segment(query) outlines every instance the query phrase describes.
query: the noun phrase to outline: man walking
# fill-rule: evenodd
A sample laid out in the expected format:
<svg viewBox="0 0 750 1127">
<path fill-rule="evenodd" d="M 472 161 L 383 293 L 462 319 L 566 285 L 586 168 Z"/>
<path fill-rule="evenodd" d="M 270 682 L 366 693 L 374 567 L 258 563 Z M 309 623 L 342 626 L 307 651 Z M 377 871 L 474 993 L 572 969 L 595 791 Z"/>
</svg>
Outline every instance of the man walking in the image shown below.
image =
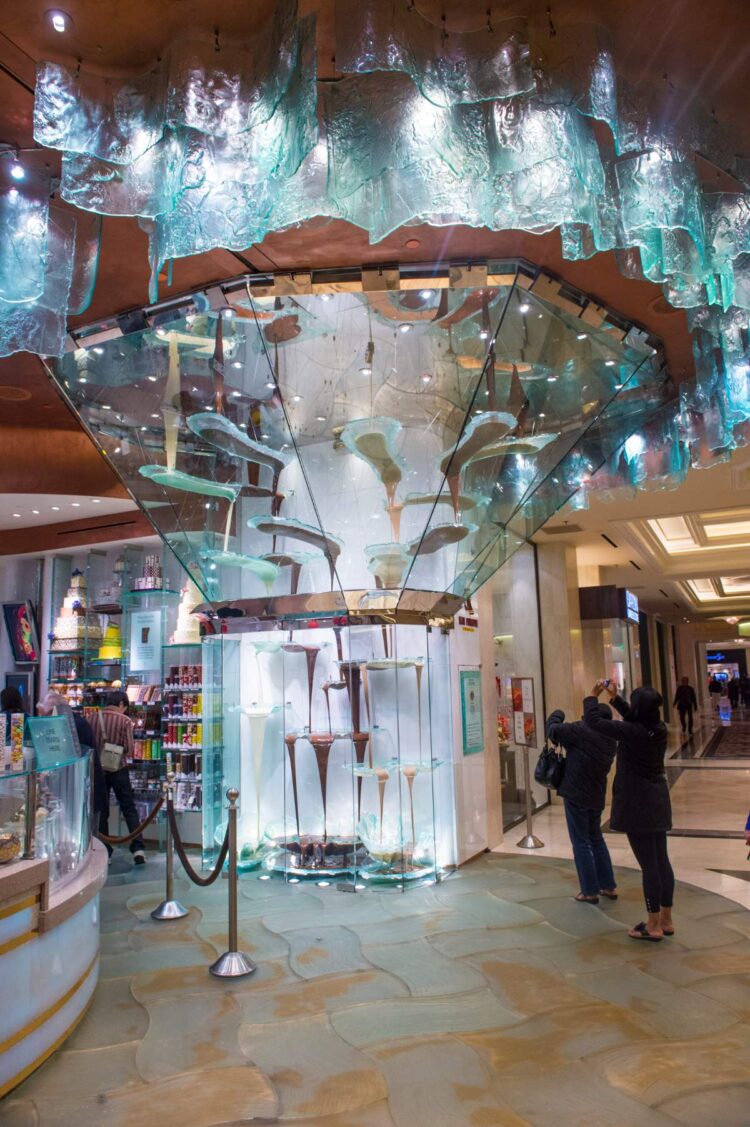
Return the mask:
<svg viewBox="0 0 750 1127">
<path fill-rule="evenodd" d="M 687 677 L 682 677 L 674 698 L 673 707 L 677 708 L 679 714 L 682 734 L 693 735 L 693 714 L 698 706 L 695 692 Z"/>
<path fill-rule="evenodd" d="M 107 694 L 105 707 L 101 714 L 104 753 L 102 757 L 107 794 L 107 800 L 101 816 L 99 828 L 101 833 L 108 835 L 109 801 L 110 789 L 114 792 L 129 831 L 133 832 L 140 824 L 127 765 L 132 758 L 134 750 L 133 723 L 126 714 L 129 703 L 127 695 L 121 691 L 114 691 Z M 135 864 L 145 864 L 145 849 L 143 840 L 140 836 L 131 841 L 130 848 Z M 107 769 L 107 756 L 119 757 L 119 765 L 115 770 Z M 107 844 L 108 852 L 112 853 L 111 847 Z"/>
</svg>

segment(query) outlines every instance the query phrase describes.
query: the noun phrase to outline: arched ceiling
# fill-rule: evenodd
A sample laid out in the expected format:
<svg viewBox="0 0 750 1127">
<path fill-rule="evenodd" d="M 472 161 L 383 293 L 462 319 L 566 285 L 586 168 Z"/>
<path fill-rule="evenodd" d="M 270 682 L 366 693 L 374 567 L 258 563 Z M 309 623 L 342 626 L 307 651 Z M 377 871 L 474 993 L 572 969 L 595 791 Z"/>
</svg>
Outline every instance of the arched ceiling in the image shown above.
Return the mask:
<svg viewBox="0 0 750 1127">
<path fill-rule="evenodd" d="M 670 371 L 677 381 L 692 376 L 693 366 L 685 313 L 667 305 L 658 286 L 621 277 L 611 252 L 580 262 L 563 261 L 558 232 L 537 236 L 515 231 L 495 232 L 458 226 L 448 228 L 408 227 L 371 247 L 364 232 L 344 222 L 314 220 L 301 227 L 275 233 L 240 255 L 218 250 L 175 262 L 171 287 L 163 278 L 160 296 L 174 295 L 250 269 L 259 271 L 384 262 L 405 262 L 518 256 L 534 261 L 662 338 Z M 617 44 L 617 60 L 627 77 L 698 96 L 736 131 L 738 152 L 748 150 L 747 71 L 750 58 L 750 5 L 731 0 L 668 0 L 656 6 L 651 0 L 557 0 L 508 4 L 474 0 L 416 0 L 420 13 L 438 22 L 444 12 L 448 29 L 463 30 L 485 26 L 487 19 L 522 14 L 556 23 L 590 21 L 603 25 Z M 73 25 L 63 36 L 51 29 L 48 0 L 29 0 L 23 5 L 4 5 L 0 18 L 0 140 L 20 147 L 33 146 L 32 115 L 36 61 L 47 58 L 109 73 L 127 74 L 149 66 L 171 40 L 187 33 L 200 38 L 212 37 L 217 24 L 228 37 L 264 23 L 274 0 L 225 0 L 219 8 L 202 0 L 64 0 Z M 87 439 L 60 447 L 59 434 L 73 435 L 79 428 L 50 385 L 39 361 L 25 354 L 0 361 L 0 385 L 25 388 L 31 398 L 0 400 L 5 456 L 0 465 L 0 489 L 7 489 L 8 465 L 28 466 L 27 491 L 52 492 L 44 466 L 66 465 L 66 475 L 82 471 L 88 484 L 82 489 L 71 479 L 70 492 L 90 492 L 88 483 L 96 465 L 100 495 L 122 496 L 118 483 Z M 92 305 L 81 320 L 87 323 L 147 302 L 146 239 L 135 219 L 107 217 L 104 221 L 100 270 Z M 322 79 L 336 79 L 332 0 L 300 0 L 300 14 L 318 13 L 318 70 Z M 697 158 L 700 173 L 722 187 L 732 186 L 722 172 Z M 29 458 L 29 427 L 34 429 L 33 450 L 50 449 L 47 458 Z M 54 168 L 59 155 L 49 153 Z"/>
</svg>

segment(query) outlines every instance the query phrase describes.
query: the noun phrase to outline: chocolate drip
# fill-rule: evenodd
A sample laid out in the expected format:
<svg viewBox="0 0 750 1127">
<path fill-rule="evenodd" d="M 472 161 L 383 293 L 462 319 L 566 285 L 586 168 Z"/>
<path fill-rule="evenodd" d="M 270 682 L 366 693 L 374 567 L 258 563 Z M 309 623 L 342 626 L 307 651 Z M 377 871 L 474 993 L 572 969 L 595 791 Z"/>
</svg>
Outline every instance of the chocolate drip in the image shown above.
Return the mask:
<svg viewBox="0 0 750 1127">
<path fill-rule="evenodd" d="M 311 719 L 312 709 L 312 697 L 314 681 L 314 671 L 317 658 L 321 646 L 304 646 L 298 643 L 289 642 L 283 645 L 284 651 L 293 653 L 304 652 L 306 657 L 308 685 L 308 728 L 312 727 Z"/>
<path fill-rule="evenodd" d="M 365 756 L 370 737 L 370 733 L 364 733 L 356 731 L 352 733 L 352 740 L 354 745 L 357 765 L 360 766 L 364 765 Z M 357 821 L 361 816 L 361 797 L 363 778 L 362 774 L 357 776 Z"/>
<path fill-rule="evenodd" d="M 339 662 L 339 667 L 346 681 L 352 721 L 352 731 L 357 732 L 361 731 L 360 715 L 360 698 L 361 672 L 359 663 L 352 661 Z"/>
<path fill-rule="evenodd" d="M 341 636 L 342 630 L 341 626 L 334 626 L 333 630 L 335 637 L 336 649 L 338 662 L 341 663 L 343 659 L 342 637 Z"/>
<path fill-rule="evenodd" d="M 339 690 L 348 687 L 345 679 L 338 681 L 327 681 L 323 683 L 321 687 L 326 699 L 326 703 L 328 722 L 328 726 L 329 734 L 332 730 L 329 694 L 330 689 Z"/>
<path fill-rule="evenodd" d="M 324 841 L 327 841 L 327 778 L 328 766 L 331 748 L 336 737 L 330 734 L 323 734 L 315 733 L 308 737 L 315 753 L 320 780 L 323 808 L 323 833 Z"/>
<path fill-rule="evenodd" d="M 423 665 L 418 662 L 415 665 L 417 697 L 418 731 L 418 743 L 420 764 L 422 761 L 422 717 L 421 694 L 421 682 L 423 669 Z"/>
<path fill-rule="evenodd" d="M 389 650 L 389 642 L 388 627 L 384 623 L 381 627 L 384 649 L 384 655 L 386 659 L 390 657 Z"/>
<path fill-rule="evenodd" d="M 389 772 L 384 768 L 376 768 L 375 772 L 377 779 L 379 791 L 380 827 L 380 841 L 382 844 L 384 828 L 383 823 L 385 787 L 389 777 Z"/>
<path fill-rule="evenodd" d="M 402 767 L 402 775 L 406 778 L 409 797 L 412 837 L 412 842 L 416 845 L 415 821 L 413 797 L 413 787 L 414 781 L 417 771 L 416 766 L 407 766 Z"/>
<path fill-rule="evenodd" d="M 295 745 L 298 738 L 297 734 L 290 734 L 285 737 L 285 742 L 289 756 L 294 802 L 295 819 L 298 838 L 300 835 L 300 829 L 297 782 L 296 761 L 296 752 Z"/>
</svg>

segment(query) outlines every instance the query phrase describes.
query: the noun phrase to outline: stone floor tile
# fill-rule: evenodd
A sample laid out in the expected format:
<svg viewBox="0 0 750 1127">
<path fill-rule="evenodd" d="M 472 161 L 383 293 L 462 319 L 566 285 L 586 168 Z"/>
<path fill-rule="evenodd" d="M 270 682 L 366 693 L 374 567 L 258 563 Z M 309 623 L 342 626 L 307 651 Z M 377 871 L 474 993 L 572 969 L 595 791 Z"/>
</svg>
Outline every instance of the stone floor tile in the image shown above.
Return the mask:
<svg viewBox="0 0 750 1127">
<path fill-rule="evenodd" d="M 476 991 L 486 987 L 487 981 L 478 971 L 459 960 L 446 957 L 432 947 L 426 939 L 386 945 L 362 945 L 362 953 L 369 962 L 402 980 L 413 996 L 435 996 Z"/>
<path fill-rule="evenodd" d="M 245 1065 L 245 1060 L 238 1047 L 237 1036 L 241 1018 L 241 1011 L 232 994 L 225 992 L 203 992 L 196 994 L 187 994 L 148 1003 L 149 1028 L 138 1048 L 136 1066 L 140 1077 L 147 1083 L 164 1079 L 182 1072 Z"/>
<path fill-rule="evenodd" d="M 575 901 L 572 896 L 559 895 L 551 897 L 545 897 L 533 900 L 533 907 L 546 921 L 564 932 L 583 938 L 587 938 L 596 934 L 605 934 L 621 930 L 622 924 L 610 918 L 602 908 L 591 904 L 583 904 Z"/>
<path fill-rule="evenodd" d="M 39 1116 L 32 1100 L 16 1099 L 14 1095 L 7 1095 L 0 1105 L 0 1126 L 5 1127 L 39 1127 Z"/>
<path fill-rule="evenodd" d="M 68 1127 L 79 1122 L 87 1126 L 96 1124 L 95 1112 L 98 1105 L 98 1123 L 102 1123 L 101 1095 L 109 1090 L 142 1085 L 135 1063 L 138 1041 L 116 1046 L 83 1050 L 64 1049 L 54 1054 L 47 1063 L 14 1091 L 14 1099 L 32 1098 L 37 1110 L 41 1127 Z"/>
<path fill-rule="evenodd" d="M 409 992 L 402 981 L 382 971 L 371 969 L 345 974 L 335 974 L 308 980 L 297 980 L 278 985 L 262 985 L 255 989 L 233 994 L 240 1009 L 245 1023 L 256 1024 L 316 1016 L 357 1005 L 399 997 L 407 997 Z"/>
<path fill-rule="evenodd" d="M 492 1124 L 496 1127 L 517 1127 L 524 1124 L 493 1089 L 489 1073 L 479 1057 L 465 1044 L 448 1037 L 429 1041 L 402 1043 L 374 1050 L 371 1055 L 382 1071 L 388 1085 L 390 1110 L 396 1127 L 413 1127 L 417 1125 L 438 1124 L 442 1127 L 464 1127 L 468 1124 Z"/>
<path fill-rule="evenodd" d="M 288 958 L 290 947 L 287 938 L 269 931 L 259 919 L 240 919 L 238 921 L 238 943 L 241 950 L 250 956 L 257 963 L 263 961 Z M 204 919 L 196 928 L 196 937 L 212 945 L 217 955 L 223 953 L 227 948 L 228 941 L 227 920 L 225 918 L 217 922 L 208 922 Z"/>
<path fill-rule="evenodd" d="M 739 1020 L 750 1023 L 750 975 L 726 975 L 713 978 L 709 978 L 695 982 L 691 985 L 691 990 L 702 994 L 719 1002 L 736 1015 Z"/>
<path fill-rule="evenodd" d="M 666 1037 L 680 1037 L 688 1028 L 696 1037 L 709 1035 L 725 1029 L 736 1022 L 735 1015 L 710 998 L 686 988 L 679 989 L 660 981 L 657 974 L 647 974 L 628 963 L 610 970 L 576 975 L 569 980 L 583 992 L 626 1008 Z"/>
<path fill-rule="evenodd" d="M 129 931 L 130 942 L 133 949 L 139 951 L 161 944 L 172 945 L 185 942 L 196 942 L 196 930 L 202 919 L 199 909 L 192 908 L 187 916 L 177 920 L 159 921 L 149 918 L 144 921 L 136 923 Z"/>
<path fill-rule="evenodd" d="M 353 1112 L 346 1112 L 339 1114 L 297 1118 L 292 1119 L 295 1127 L 396 1127 L 390 1112 L 387 1100 L 383 1100 L 364 1108 L 359 1108 Z M 248 1127 L 247 1120 L 222 1125 L 222 1127 Z"/>
<path fill-rule="evenodd" d="M 713 976 L 750 974 L 750 944 L 741 938 L 737 943 L 729 947 L 721 946 L 714 952 L 676 950 L 666 941 L 659 945 L 651 945 L 648 952 L 640 949 L 641 957 L 631 963 L 637 968 L 675 986 L 688 986 L 705 978 Z"/>
<path fill-rule="evenodd" d="M 544 917 L 532 907 L 502 899 L 491 892 L 474 891 L 448 901 L 454 911 L 458 911 L 461 915 L 477 924 L 497 928 L 522 926 L 542 922 Z"/>
<path fill-rule="evenodd" d="M 568 1009 L 591 1004 L 591 997 L 579 989 L 540 954 L 514 951 L 501 953 L 493 952 L 469 957 L 468 962 L 481 972 L 504 1007 L 527 1017 L 561 1008 Z"/>
<path fill-rule="evenodd" d="M 85 1020 L 81 1022 L 65 1044 L 67 1049 L 96 1049 L 141 1040 L 148 1030 L 149 1022 L 147 1010 L 133 996 L 130 976 L 102 980 L 97 986 Z"/>
<path fill-rule="evenodd" d="M 239 1066 L 225 1068 L 211 1074 L 216 1079 L 214 1084 L 206 1083 L 206 1074 L 198 1071 L 186 1072 L 167 1079 L 133 1088 L 109 1092 L 99 1108 L 100 1122 L 108 1127 L 152 1127 L 156 1124 L 177 1124 L 181 1127 L 211 1127 L 226 1124 L 231 1118 L 243 1122 L 251 1120 L 276 1121 L 278 1102 L 273 1086 L 260 1070 L 248 1064 Z"/>
<path fill-rule="evenodd" d="M 580 938 L 577 942 L 545 947 L 543 956 L 565 975 L 569 975 L 615 967 L 627 961 L 632 952 L 626 944 L 616 942 L 612 933 L 595 935 L 590 938 Z"/>
<path fill-rule="evenodd" d="M 564 933 L 544 922 L 528 926 L 501 928 L 481 928 L 444 934 L 440 932 L 429 936 L 430 945 L 445 955 L 454 958 L 458 958 L 487 951 L 554 947 L 575 944 L 577 938 Z"/>
<path fill-rule="evenodd" d="M 598 1127 L 674 1127 L 674 1122 L 669 1116 L 629 1098 L 599 1078 L 590 1068 L 588 1062 L 554 1070 L 545 1070 L 542 1077 L 538 1068 L 525 1076 L 502 1075 L 496 1082 L 498 1090 L 513 1109 L 536 1127 L 582 1127 L 594 1124 Z"/>
<path fill-rule="evenodd" d="M 383 1002 L 337 1011 L 330 1016 L 331 1025 L 342 1038 L 354 1046 L 363 1047 L 410 1037 L 503 1027 L 522 1021 L 522 1015 L 503 1007 L 491 990 L 487 989 L 477 993 L 437 999 L 433 998 L 408 999 Z"/>
<path fill-rule="evenodd" d="M 134 997 L 147 1007 L 152 1001 L 158 1001 L 169 996 L 176 997 L 186 993 L 241 993 L 248 990 L 256 991 L 267 988 L 279 988 L 286 984 L 300 981 L 290 970 L 286 962 L 281 960 L 260 963 L 252 976 L 234 979 L 218 979 L 210 974 L 207 963 L 167 967 L 135 974 L 132 979 L 132 989 Z"/>
<path fill-rule="evenodd" d="M 239 1031 L 239 1045 L 245 1057 L 267 1074 L 279 1096 L 279 1114 L 282 1119 L 333 1115 L 349 1112 L 383 1101 L 387 1095 L 386 1084 L 380 1071 L 367 1056 L 340 1038 L 324 1016 L 258 1025 L 242 1024 Z M 366 1011 L 374 1007 L 361 1005 L 357 1010 Z"/>
<path fill-rule="evenodd" d="M 294 973 L 305 979 L 310 979 L 325 975 L 371 969 L 371 964 L 363 957 L 358 936 L 347 928 L 339 926 L 325 926 L 321 919 L 318 926 L 287 931 L 284 936 L 290 947 L 290 966 Z"/>
<path fill-rule="evenodd" d="M 750 912 L 744 911 L 735 911 L 724 914 L 721 914 L 712 916 L 709 922 L 740 933 L 750 939 Z"/>
<path fill-rule="evenodd" d="M 347 898 L 347 904 L 352 901 L 348 908 L 336 902 L 329 907 L 309 908 L 300 911 L 293 907 L 276 910 L 270 908 L 261 917 L 265 926 L 271 931 L 282 933 L 306 926 L 313 926 L 318 922 L 323 926 L 330 927 L 339 925 L 350 926 L 366 926 L 370 924 L 380 924 L 384 918 L 384 912 L 382 906 L 374 900 L 363 903 L 355 895 Z M 341 898 L 345 894 L 337 894 Z"/>
<path fill-rule="evenodd" d="M 508 1029 L 456 1034 L 460 1039 L 468 1044 L 483 1058 L 494 1073 L 537 1073 L 565 1066 L 607 1048 L 612 1048 L 655 1037 L 652 1031 L 621 1007 L 601 1003 L 541 1014 Z"/>
<path fill-rule="evenodd" d="M 145 971 L 162 969 L 174 966 L 204 965 L 208 967 L 215 959 L 216 955 L 214 950 L 209 944 L 195 941 L 178 943 L 171 944 L 157 944 L 140 951 L 130 950 L 129 952 L 102 957 L 100 961 L 100 973 L 102 978 L 120 977 Z"/>
<path fill-rule="evenodd" d="M 716 1124 L 722 1127 L 747 1127 L 750 1117 L 748 1113 L 750 1106 L 750 1087 L 730 1086 L 718 1089 L 711 1088 L 701 1092 L 693 1092 L 688 1095 L 661 1104 L 659 1109 L 684 1127 L 703 1127 L 707 1124 Z"/>
<path fill-rule="evenodd" d="M 645 1104 L 658 1105 L 686 1094 L 720 1086 L 750 1083 L 750 1025 L 738 1025 L 714 1037 L 652 1042 L 642 1045 L 633 1045 L 610 1051 L 590 1059 L 588 1063 L 610 1086 Z M 711 1122 L 722 1123 L 719 1119 L 712 1118 Z"/>
</svg>

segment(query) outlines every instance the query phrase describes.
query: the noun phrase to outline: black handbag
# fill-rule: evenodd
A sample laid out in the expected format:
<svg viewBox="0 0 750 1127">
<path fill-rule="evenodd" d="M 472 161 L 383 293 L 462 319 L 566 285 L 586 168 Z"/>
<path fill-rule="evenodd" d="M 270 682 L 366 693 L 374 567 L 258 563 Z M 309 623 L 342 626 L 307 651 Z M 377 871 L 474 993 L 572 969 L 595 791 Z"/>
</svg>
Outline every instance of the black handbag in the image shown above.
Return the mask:
<svg viewBox="0 0 750 1127">
<path fill-rule="evenodd" d="M 562 782 L 565 768 L 565 757 L 555 748 L 546 744 L 539 756 L 534 772 L 536 782 L 550 789 L 558 789 Z"/>
</svg>

